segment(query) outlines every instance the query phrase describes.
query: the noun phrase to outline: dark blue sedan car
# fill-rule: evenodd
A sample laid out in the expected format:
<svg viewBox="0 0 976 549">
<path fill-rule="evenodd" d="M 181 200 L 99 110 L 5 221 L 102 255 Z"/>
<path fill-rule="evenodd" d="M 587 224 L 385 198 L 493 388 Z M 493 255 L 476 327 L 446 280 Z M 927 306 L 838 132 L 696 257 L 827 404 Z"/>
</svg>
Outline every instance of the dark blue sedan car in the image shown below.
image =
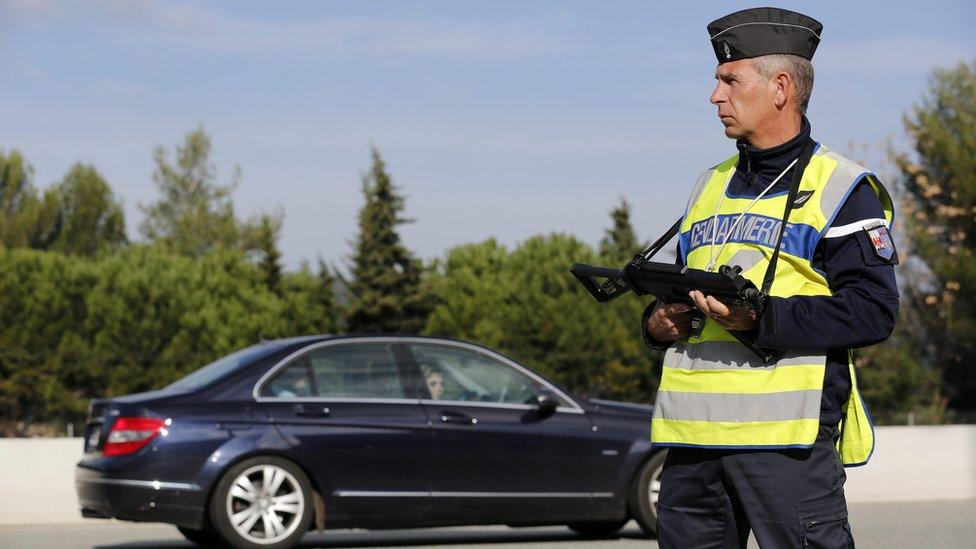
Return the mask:
<svg viewBox="0 0 976 549">
<path fill-rule="evenodd" d="M 411 336 L 317 336 L 264 342 L 227 356 L 158 391 L 92 402 L 84 454 L 76 469 L 76 485 L 83 516 L 172 523 L 189 539 L 202 545 L 275 548 L 294 546 L 310 528 L 394 528 L 483 524 L 536 525 L 565 524 L 585 535 L 610 535 L 633 517 L 647 533 L 654 533 L 658 477 L 664 456 L 653 452 L 649 442 L 650 406 L 578 398 L 508 358 L 480 346 L 453 340 Z"/>
</svg>

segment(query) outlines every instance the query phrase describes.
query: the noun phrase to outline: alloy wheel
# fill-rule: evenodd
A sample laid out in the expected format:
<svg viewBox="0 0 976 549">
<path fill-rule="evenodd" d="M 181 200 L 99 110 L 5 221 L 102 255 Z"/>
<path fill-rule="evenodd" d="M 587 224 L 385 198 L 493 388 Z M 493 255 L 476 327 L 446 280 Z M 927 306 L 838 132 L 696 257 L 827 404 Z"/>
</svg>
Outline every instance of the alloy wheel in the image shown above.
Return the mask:
<svg viewBox="0 0 976 549">
<path fill-rule="evenodd" d="M 296 478 L 286 470 L 276 465 L 263 464 L 251 467 L 242 472 L 234 481 L 227 495 L 226 510 L 229 521 L 238 535 L 255 544 L 268 545 L 281 541 L 293 533 L 300 523 L 306 508 L 304 495 Z"/>
<path fill-rule="evenodd" d="M 655 469 L 650 478 L 647 494 L 648 494 L 648 499 L 652 508 L 656 510 L 659 498 L 661 486 L 661 474 L 663 470 L 663 464 Z"/>
</svg>

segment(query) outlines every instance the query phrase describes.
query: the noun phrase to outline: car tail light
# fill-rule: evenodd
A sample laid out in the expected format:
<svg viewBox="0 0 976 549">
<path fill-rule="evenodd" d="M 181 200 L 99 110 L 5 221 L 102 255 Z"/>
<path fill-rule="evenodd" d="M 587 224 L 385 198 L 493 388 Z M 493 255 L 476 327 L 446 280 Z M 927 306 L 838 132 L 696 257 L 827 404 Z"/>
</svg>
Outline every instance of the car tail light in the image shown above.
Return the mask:
<svg viewBox="0 0 976 549">
<path fill-rule="evenodd" d="M 131 454 L 146 446 L 158 435 L 165 430 L 165 423 L 163 419 L 146 417 L 120 417 L 115 420 L 109 433 L 102 451 L 104 456 L 117 456 Z"/>
</svg>

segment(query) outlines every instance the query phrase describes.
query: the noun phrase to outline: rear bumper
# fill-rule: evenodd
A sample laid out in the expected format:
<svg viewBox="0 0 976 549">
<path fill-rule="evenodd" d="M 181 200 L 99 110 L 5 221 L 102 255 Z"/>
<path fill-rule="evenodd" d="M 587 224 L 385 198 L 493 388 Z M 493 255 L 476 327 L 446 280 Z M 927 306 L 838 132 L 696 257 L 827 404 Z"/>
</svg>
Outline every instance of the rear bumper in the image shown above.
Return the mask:
<svg viewBox="0 0 976 549">
<path fill-rule="evenodd" d="M 146 522 L 159 522 L 194 528 L 202 528 L 205 515 L 206 495 L 196 484 L 113 477 L 103 472 L 77 465 L 75 471 L 75 485 L 82 516 L 97 518 L 113 518 L 124 520 Z"/>
</svg>

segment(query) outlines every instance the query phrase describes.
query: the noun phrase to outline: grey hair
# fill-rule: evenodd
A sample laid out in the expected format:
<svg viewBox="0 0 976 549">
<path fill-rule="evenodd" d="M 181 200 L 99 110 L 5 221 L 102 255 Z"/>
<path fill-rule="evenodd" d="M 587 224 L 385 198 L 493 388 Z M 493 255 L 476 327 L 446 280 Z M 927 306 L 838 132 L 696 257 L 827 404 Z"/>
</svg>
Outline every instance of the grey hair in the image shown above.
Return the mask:
<svg viewBox="0 0 976 549">
<path fill-rule="evenodd" d="M 753 68 L 765 78 L 773 78 L 776 74 L 783 72 L 790 76 L 794 84 L 795 100 L 796 106 L 800 114 L 805 114 L 811 97 L 814 81 L 814 69 L 810 61 L 798 55 L 786 54 L 773 54 L 753 58 Z"/>
</svg>

